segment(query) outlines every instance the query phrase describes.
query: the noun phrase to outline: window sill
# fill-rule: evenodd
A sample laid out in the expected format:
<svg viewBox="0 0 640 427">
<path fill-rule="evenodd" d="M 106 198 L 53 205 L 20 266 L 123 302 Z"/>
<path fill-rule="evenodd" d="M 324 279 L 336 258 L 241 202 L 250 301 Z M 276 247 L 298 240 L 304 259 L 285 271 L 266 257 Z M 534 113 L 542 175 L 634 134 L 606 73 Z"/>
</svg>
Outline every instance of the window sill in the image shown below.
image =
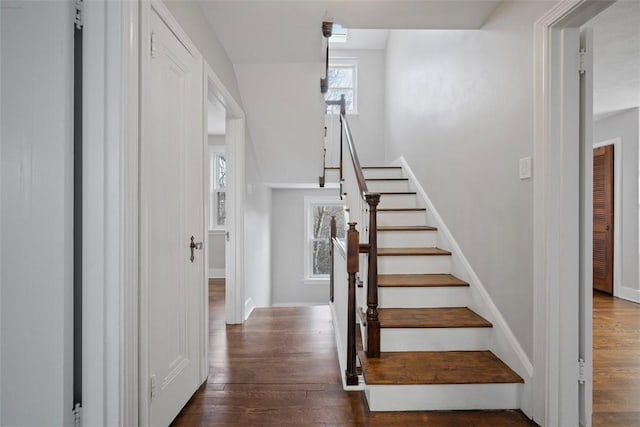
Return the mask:
<svg viewBox="0 0 640 427">
<path fill-rule="evenodd" d="M 353 111 L 355 112 L 347 112 L 346 114 L 348 117 L 353 116 L 358 116 L 361 114 L 357 111 Z M 328 112 L 327 115 L 334 116 L 338 116 L 340 115 L 339 112 Z"/>
<path fill-rule="evenodd" d="M 328 286 L 330 282 L 330 278 L 306 278 L 302 281 L 304 285 L 317 286 L 319 285 L 324 286 Z"/>
</svg>

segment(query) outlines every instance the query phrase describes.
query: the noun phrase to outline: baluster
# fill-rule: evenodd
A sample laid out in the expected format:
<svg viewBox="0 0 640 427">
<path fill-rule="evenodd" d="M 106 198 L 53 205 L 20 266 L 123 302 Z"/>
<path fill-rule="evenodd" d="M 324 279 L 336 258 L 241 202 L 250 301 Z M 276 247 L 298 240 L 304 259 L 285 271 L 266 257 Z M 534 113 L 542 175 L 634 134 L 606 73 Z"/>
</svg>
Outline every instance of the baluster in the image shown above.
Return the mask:
<svg viewBox="0 0 640 427">
<path fill-rule="evenodd" d="M 347 261 L 348 283 L 348 292 L 347 337 L 347 368 L 345 372 L 347 385 L 358 385 L 358 377 L 356 369 L 356 342 L 355 338 L 356 328 L 356 275 L 359 269 L 359 234 L 355 227 L 356 222 L 350 222 L 347 234 Z"/>
<path fill-rule="evenodd" d="M 377 209 L 380 199 L 380 194 L 368 194 L 365 196 L 369 207 L 369 243 L 368 266 L 367 309 L 367 357 L 380 357 L 380 327 L 378 315 L 378 282 L 377 259 Z"/>
<path fill-rule="evenodd" d="M 334 240 L 337 235 L 337 229 L 336 220 L 335 216 L 331 216 L 330 225 L 330 243 L 329 247 L 331 263 L 330 270 L 330 302 L 334 302 Z"/>
</svg>

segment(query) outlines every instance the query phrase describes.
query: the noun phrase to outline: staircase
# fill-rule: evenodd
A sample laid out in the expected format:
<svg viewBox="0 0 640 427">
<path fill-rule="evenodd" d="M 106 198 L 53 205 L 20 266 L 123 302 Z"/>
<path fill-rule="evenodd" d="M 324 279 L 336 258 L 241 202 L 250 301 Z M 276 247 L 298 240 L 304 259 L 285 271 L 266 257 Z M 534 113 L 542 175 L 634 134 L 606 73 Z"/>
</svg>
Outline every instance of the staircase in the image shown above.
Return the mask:
<svg viewBox="0 0 640 427">
<path fill-rule="evenodd" d="M 456 260 L 452 252 L 441 247 L 451 247 L 439 229 L 427 223 L 429 216 L 413 185 L 400 166 L 362 168 L 370 192 L 382 194 L 378 210 L 378 290 L 381 353 L 379 358 L 368 358 L 363 350 L 358 352 L 369 407 L 373 411 L 498 409 L 519 409 L 524 380 L 490 350 L 501 339 L 496 337 L 493 324 L 468 307 L 479 304 L 469 284 L 451 274 Z M 358 310 L 367 311 L 363 289 L 357 295 Z M 361 324 L 362 337 L 366 337 L 364 320 Z"/>
</svg>

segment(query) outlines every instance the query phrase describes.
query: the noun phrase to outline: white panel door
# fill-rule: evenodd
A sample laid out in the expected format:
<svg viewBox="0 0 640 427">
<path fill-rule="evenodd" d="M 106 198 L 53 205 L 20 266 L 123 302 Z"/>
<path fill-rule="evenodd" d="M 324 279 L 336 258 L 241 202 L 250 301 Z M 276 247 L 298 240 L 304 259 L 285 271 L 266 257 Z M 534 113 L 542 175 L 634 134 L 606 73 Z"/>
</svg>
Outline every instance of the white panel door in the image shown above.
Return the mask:
<svg viewBox="0 0 640 427">
<path fill-rule="evenodd" d="M 202 61 L 186 48 L 157 13 L 153 9 L 149 21 L 152 44 L 149 72 L 146 76 L 148 86 L 145 116 L 147 133 L 141 144 L 141 270 L 142 287 L 146 290 L 148 332 L 148 357 L 150 380 L 150 403 L 149 424 L 153 426 L 168 425 L 199 386 L 202 340 L 203 314 L 202 291 L 205 281 L 205 264 L 202 250 L 191 250 L 190 237 L 197 243 L 203 242 L 204 234 L 202 76 Z"/>
</svg>

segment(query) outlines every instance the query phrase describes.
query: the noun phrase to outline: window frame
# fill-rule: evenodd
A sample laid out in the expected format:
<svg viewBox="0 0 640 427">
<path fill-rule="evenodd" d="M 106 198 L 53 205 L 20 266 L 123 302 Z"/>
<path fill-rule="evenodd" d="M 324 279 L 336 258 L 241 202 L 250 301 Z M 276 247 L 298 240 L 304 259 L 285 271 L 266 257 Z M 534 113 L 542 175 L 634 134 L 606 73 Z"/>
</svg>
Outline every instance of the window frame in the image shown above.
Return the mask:
<svg viewBox="0 0 640 427">
<path fill-rule="evenodd" d="M 304 196 L 304 215 L 305 222 L 304 245 L 304 276 L 303 283 L 306 285 L 328 285 L 330 281 L 329 275 L 323 275 L 313 274 L 312 258 L 312 248 L 313 242 L 319 239 L 313 237 L 313 207 L 320 205 L 329 206 L 335 206 L 344 209 L 344 203 L 337 199 L 324 196 Z"/>
<path fill-rule="evenodd" d="M 353 87 L 337 88 L 333 88 L 329 87 L 325 96 L 325 101 L 328 93 L 333 89 L 338 89 L 353 90 L 353 97 L 352 108 L 346 111 L 347 115 L 358 115 L 358 62 L 357 58 L 347 57 L 339 57 L 337 58 L 329 58 L 329 63 L 328 68 L 349 68 L 353 69 Z M 339 111 L 335 108 L 328 108 L 328 114 L 335 115 L 339 115 Z"/>
<path fill-rule="evenodd" d="M 211 232 L 226 230 L 226 225 L 219 225 L 217 220 L 218 210 L 218 201 L 220 193 L 226 196 L 226 187 L 220 187 L 217 180 L 218 170 L 218 165 L 217 160 L 218 156 L 224 156 L 226 163 L 226 150 L 225 146 L 219 145 L 209 145 L 209 197 L 208 230 Z"/>
</svg>

